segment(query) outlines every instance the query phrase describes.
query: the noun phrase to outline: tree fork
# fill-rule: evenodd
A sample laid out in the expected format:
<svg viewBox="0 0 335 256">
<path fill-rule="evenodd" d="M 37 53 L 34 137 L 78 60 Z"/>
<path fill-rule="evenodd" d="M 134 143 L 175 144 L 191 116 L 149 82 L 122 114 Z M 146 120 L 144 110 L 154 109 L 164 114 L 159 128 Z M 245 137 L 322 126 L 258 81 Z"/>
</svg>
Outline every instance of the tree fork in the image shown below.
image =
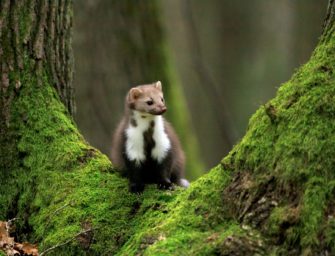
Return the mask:
<svg viewBox="0 0 335 256">
<path fill-rule="evenodd" d="M 309 62 L 298 70 L 291 80 L 279 88 L 277 96 L 266 105 L 261 107 L 250 120 L 248 131 L 242 140 L 218 166 L 192 184 L 188 190 L 159 191 L 151 185 L 139 196 L 128 193 L 126 180 L 114 173 L 110 161 L 98 151 L 86 143 L 69 117 L 69 112 L 60 101 L 57 93 L 68 95 L 64 89 L 68 82 L 69 74 L 61 65 L 65 63 L 71 71 L 71 56 L 69 52 L 71 17 L 70 2 L 64 0 L 55 6 L 55 45 L 53 49 L 56 63 L 53 76 L 47 62 L 54 57 L 45 53 L 49 50 L 46 33 L 52 33 L 47 25 L 43 30 L 43 50 L 42 59 L 36 60 L 34 42 L 39 22 L 36 11 L 42 6 L 46 13 L 53 12 L 51 2 L 27 1 L 28 6 L 18 1 L 0 1 L 1 102 L 0 137 L 0 196 L 0 218 L 18 217 L 20 231 L 33 242 L 39 242 L 40 251 L 55 248 L 52 252 L 56 255 L 173 255 L 177 252 L 181 255 L 250 255 L 254 254 L 305 255 L 331 255 L 335 253 L 334 189 L 335 185 L 334 164 L 335 146 L 334 106 L 335 94 L 334 77 L 335 63 L 334 2 L 330 1 L 325 32 Z M 15 61 L 15 51 L 12 44 L 18 41 L 22 49 L 23 68 L 18 70 L 19 60 Z M 18 14 L 22 22 L 18 26 L 19 36 L 14 39 L 13 34 L 16 29 L 11 22 Z M 59 92 L 55 86 L 54 75 L 60 80 Z M 27 27 L 25 17 L 33 24 Z M 85 230 L 93 230 L 88 238 Z"/>
</svg>

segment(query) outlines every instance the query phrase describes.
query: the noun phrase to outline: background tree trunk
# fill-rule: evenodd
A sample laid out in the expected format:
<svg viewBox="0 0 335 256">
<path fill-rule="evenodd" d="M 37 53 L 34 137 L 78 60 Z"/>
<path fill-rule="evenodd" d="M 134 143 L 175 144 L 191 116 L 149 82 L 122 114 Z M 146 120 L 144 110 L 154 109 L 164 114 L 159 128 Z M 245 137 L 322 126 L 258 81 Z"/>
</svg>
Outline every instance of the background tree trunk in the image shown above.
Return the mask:
<svg viewBox="0 0 335 256">
<path fill-rule="evenodd" d="M 129 194 L 126 181 L 113 172 L 110 161 L 102 154 L 87 144 L 77 130 L 55 89 L 53 77 L 43 57 L 48 54 L 36 55 L 34 45 L 18 43 L 21 47 L 22 67 L 14 43 L 3 41 L 1 53 L 8 61 L 1 70 L 1 115 L 7 118 L 1 124 L 1 148 L 7 150 L 1 152 L 0 218 L 19 217 L 18 230 L 20 238 L 39 243 L 40 252 L 54 246 L 53 255 L 173 255 L 177 252 L 182 255 L 244 255 L 263 254 L 302 255 L 335 254 L 334 192 L 335 118 L 335 72 L 335 46 L 334 1 L 330 1 L 328 16 L 323 35 L 309 62 L 298 70 L 291 80 L 279 88 L 277 96 L 258 110 L 250 120 L 248 131 L 242 140 L 217 167 L 191 185 L 188 190 L 160 191 L 149 185 L 142 195 Z M 51 6 L 44 3 L 36 8 L 29 9 L 20 2 L 9 1 L 9 5 L 1 5 L 1 25 L 8 19 L 5 26 L 1 26 L 1 38 L 6 27 L 9 34 L 16 30 L 10 29 L 15 12 L 20 18 L 19 34 L 26 30 L 32 20 L 30 14 Z M 62 5 L 58 5 L 55 13 L 62 14 Z M 10 37 L 14 41 L 25 37 Z"/>
<path fill-rule="evenodd" d="M 317 43 L 322 30 L 321 25 L 326 13 L 327 0 L 313 1 L 315 0 L 295 1 L 286 0 L 278 1 L 209 0 L 205 1 L 191 0 L 162 0 L 161 3 L 164 16 L 163 20 L 167 30 L 167 38 L 172 50 L 173 60 L 184 89 L 187 93 L 185 95 L 190 109 L 202 155 L 208 167 L 214 166 L 232 148 L 231 144 L 235 145 L 245 134 L 249 118 L 259 107 L 274 96 L 279 84 L 289 79 L 294 70 L 308 60 Z M 207 114 L 199 116 L 199 112 Z M 210 126 L 211 133 L 207 134 Z"/>
</svg>

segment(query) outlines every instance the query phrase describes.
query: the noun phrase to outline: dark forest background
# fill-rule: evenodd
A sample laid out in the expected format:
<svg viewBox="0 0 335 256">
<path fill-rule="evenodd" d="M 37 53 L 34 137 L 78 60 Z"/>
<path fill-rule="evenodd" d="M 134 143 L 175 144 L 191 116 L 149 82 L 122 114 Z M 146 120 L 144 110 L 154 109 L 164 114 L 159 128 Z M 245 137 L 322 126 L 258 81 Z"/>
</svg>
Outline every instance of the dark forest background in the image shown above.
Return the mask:
<svg viewBox="0 0 335 256">
<path fill-rule="evenodd" d="M 232 0 L 159 0 L 154 10 L 142 10 L 148 18 L 148 25 L 153 11 L 159 19 L 163 34 L 157 35 L 164 38 L 166 47 L 162 50 L 167 54 L 174 83 L 181 87 L 184 97 L 176 99 L 185 101 L 190 118 L 186 120 L 194 133 L 200 154 L 200 161 L 204 164 L 203 173 L 217 163 L 245 133 L 249 117 L 262 104 L 273 97 L 278 85 L 288 80 L 294 70 L 307 61 L 318 40 L 322 29 L 321 25 L 326 12 L 327 0 L 254 0 L 250 1 Z M 77 112 L 75 117 L 79 128 L 90 143 L 109 156 L 112 132 L 122 115 L 124 97 L 128 89 L 134 85 L 154 82 L 154 80 L 135 79 L 141 76 L 141 68 L 131 66 L 132 50 L 120 44 L 120 38 L 124 39 L 124 32 L 135 33 L 136 21 L 128 22 L 129 11 L 119 12 L 120 8 L 114 8 L 118 1 L 102 0 L 75 1 L 74 32 L 75 73 L 74 80 L 76 95 Z M 193 169 L 189 168 L 187 176 L 196 178 L 200 173 L 192 174 Z M 148 40 L 148 45 L 155 45 L 155 37 L 151 36 Z M 169 117 L 173 120 L 173 112 L 170 108 Z M 186 132 L 178 130 L 179 135 Z M 133 37 L 142 36 L 134 33 Z"/>
</svg>

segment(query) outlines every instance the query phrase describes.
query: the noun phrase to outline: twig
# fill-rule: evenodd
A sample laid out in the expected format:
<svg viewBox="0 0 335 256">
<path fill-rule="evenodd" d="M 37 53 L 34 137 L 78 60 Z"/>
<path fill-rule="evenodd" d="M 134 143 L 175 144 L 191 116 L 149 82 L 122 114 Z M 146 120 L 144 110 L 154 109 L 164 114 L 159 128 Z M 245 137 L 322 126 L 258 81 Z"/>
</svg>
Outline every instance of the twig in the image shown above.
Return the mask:
<svg viewBox="0 0 335 256">
<path fill-rule="evenodd" d="M 65 245 L 68 244 L 75 239 L 81 235 L 85 234 L 93 230 L 93 229 L 90 228 L 90 229 L 85 230 L 81 232 L 80 232 L 68 240 L 62 243 L 59 243 L 54 246 L 51 247 L 47 249 L 38 255 L 41 256 L 46 255 L 48 253 L 53 250 L 57 248 Z"/>
<path fill-rule="evenodd" d="M 54 212 L 49 214 L 48 221 L 46 225 L 46 227 L 48 226 L 53 216 L 54 216 L 59 212 L 65 208 L 70 205 L 71 207 L 72 203 L 71 201 L 68 203 L 67 203 L 64 205 L 55 210 Z"/>
<path fill-rule="evenodd" d="M 71 202 L 67 203 L 64 205 L 58 208 L 53 212 L 49 214 L 48 219 L 46 223 L 44 232 L 46 232 L 46 229 L 49 225 L 51 221 L 53 216 L 54 216 L 59 212 L 68 206 L 72 206 L 72 203 L 74 202 L 70 201 Z"/>
<path fill-rule="evenodd" d="M 9 235 L 10 231 L 10 228 L 12 224 L 12 222 L 16 221 L 17 220 L 21 218 L 15 218 L 8 220 L 6 223 L 6 230 L 8 233 Z"/>
</svg>

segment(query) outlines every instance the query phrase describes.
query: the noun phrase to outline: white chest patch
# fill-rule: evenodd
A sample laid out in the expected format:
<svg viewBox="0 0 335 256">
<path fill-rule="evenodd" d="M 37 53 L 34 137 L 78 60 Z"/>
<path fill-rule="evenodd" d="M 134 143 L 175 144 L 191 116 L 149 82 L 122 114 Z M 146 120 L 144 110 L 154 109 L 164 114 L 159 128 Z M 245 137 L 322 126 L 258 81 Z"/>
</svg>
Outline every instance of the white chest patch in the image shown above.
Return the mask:
<svg viewBox="0 0 335 256">
<path fill-rule="evenodd" d="M 126 153 L 129 159 L 129 160 L 134 161 L 138 165 L 145 160 L 144 143 L 144 139 L 143 134 L 149 127 L 150 120 L 146 117 L 145 119 L 141 117 L 139 112 L 135 111 L 134 112 L 134 117 L 133 117 L 136 123 L 136 127 L 130 124 L 126 130 Z"/>
<path fill-rule="evenodd" d="M 159 163 L 163 161 L 171 147 L 170 141 L 164 129 L 164 124 L 163 120 L 161 116 L 147 116 L 143 119 L 140 112 L 134 111 L 133 119 L 136 121 L 136 125 L 129 124 L 128 128 L 126 130 L 126 153 L 129 160 L 134 161 L 139 165 L 146 160 L 145 151 L 144 149 L 145 145 L 144 136 L 144 132 L 148 130 L 151 122 L 153 121 L 155 123 L 153 129 L 153 138 L 155 142 L 155 145 L 151 152 L 152 158 L 156 159 Z"/>
<path fill-rule="evenodd" d="M 161 116 L 157 116 L 155 119 L 155 125 L 153 134 L 153 138 L 155 142 L 155 146 L 152 150 L 150 155 L 160 163 L 164 160 L 167 154 L 171 147 L 171 144 L 169 139 L 164 129 L 164 124 L 163 120 Z"/>
</svg>

